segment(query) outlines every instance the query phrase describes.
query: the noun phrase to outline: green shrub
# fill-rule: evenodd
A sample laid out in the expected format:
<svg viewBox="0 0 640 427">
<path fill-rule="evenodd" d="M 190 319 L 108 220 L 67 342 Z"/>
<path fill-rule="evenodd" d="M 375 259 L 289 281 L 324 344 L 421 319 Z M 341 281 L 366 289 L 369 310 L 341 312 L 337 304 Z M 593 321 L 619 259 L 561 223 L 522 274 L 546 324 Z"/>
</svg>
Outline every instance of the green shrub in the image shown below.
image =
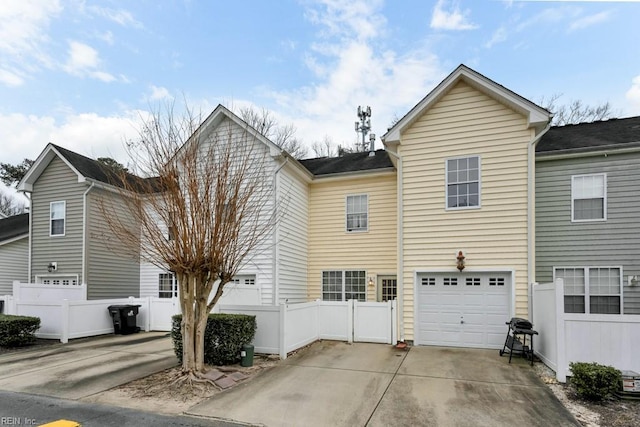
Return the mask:
<svg viewBox="0 0 640 427">
<path fill-rule="evenodd" d="M 237 363 L 240 359 L 240 353 L 244 345 L 248 344 L 253 340 L 257 326 L 255 316 L 236 314 L 227 314 L 218 313 L 209 315 L 205 331 L 204 360 L 206 364 L 215 365 L 225 365 Z M 182 315 L 175 315 L 172 319 L 172 330 L 171 334 L 173 341 L 175 354 L 182 364 L 183 349 L 181 325 Z"/>
<path fill-rule="evenodd" d="M 601 365 L 597 363 L 571 362 L 570 367 L 572 374 L 570 382 L 579 396 L 588 400 L 597 401 L 603 400 L 620 388 L 620 384 L 622 380 L 620 371 L 610 366 Z"/>
<path fill-rule="evenodd" d="M 36 341 L 35 333 L 40 327 L 40 319 L 36 317 L 10 315 L 0 314 L 0 346 L 5 347 L 18 347 L 31 344 Z"/>
</svg>

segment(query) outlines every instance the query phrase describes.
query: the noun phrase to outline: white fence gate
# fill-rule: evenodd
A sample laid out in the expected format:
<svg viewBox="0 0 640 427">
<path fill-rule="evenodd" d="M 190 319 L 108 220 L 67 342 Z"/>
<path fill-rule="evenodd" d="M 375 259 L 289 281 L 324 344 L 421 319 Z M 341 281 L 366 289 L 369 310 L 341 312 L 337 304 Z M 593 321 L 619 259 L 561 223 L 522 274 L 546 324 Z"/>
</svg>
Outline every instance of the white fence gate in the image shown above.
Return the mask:
<svg viewBox="0 0 640 427">
<path fill-rule="evenodd" d="M 594 362 L 612 366 L 620 370 L 632 370 L 640 373 L 640 315 L 588 314 L 564 313 L 564 287 L 562 279 L 557 279 L 555 283 L 543 284 L 533 284 L 531 289 L 532 313 L 532 322 L 540 335 L 535 338 L 535 352 L 545 364 L 555 370 L 557 379 L 562 382 L 566 382 L 570 362 Z"/>
</svg>

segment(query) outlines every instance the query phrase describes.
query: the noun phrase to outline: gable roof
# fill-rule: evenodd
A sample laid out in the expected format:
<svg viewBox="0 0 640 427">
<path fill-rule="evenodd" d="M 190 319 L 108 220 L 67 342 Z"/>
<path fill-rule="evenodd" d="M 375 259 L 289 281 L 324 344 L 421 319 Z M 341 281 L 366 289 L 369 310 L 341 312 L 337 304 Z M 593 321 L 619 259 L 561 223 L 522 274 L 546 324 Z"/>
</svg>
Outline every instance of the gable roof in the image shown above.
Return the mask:
<svg viewBox="0 0 640 427">
<path fill-rule="evenodd" d="M 551 117 L 550 112 L 472 69 L 462 63 L 392 127 L 388 131 L 382 138 L 385 144 L 400 142 L 401 133 L 411 126 L 423 113 L 435 104 L 452 88 L 461 81 L 504 104 L 527 117 L 529 126 L 535 128 L 537 133 L 546 127 Z"/>
<path fill-rule="evenodd" d="M 342 174 L 346 173 L 370 171 L 390 169 L 395 169 L 388 154 L 385 150 L 376 150 L 374 156 L 370 156 L 368 152 L 347 153 L 338 157 L 326 157 L 300 160 L 299 162 L 315 176 L 324 176 L 334 174 Z"/>
<path fill-rule="evenodd" d="M 0 219 L 0 243 L 9 240 L 22 236 L 27 236 L 29 232 L 29 213 L 25 213 L 23 214 L 15 215 Z"/>
<path fill-rule="evenodd" d="M 42 152 L 20 182 L 17 187 L 19 191 L 32 191 L 33 185 L 56 155 L 78 176 L 78 182 L 82 182 L 93 181 L 121 188 L 125 187 L 121 174 L 112 168 L 96 160 L 77 153 L 57 145 L 49 143 Z M 138 188 L 143 189 L 149 186 L 142 183 L 153 184 L 155 178 L 141 178 L 129 173 L 125 173 L 124 179 L 131 188 Z"/>
<path fill-rule="evenodd" d="M 587 152 L 600 150 L 611 147 L 617 149 L 640 145 L 640 116 L 587 123 L 552 127 L 536 145 L 536 154 L 553 154 Z"/>
</svg>

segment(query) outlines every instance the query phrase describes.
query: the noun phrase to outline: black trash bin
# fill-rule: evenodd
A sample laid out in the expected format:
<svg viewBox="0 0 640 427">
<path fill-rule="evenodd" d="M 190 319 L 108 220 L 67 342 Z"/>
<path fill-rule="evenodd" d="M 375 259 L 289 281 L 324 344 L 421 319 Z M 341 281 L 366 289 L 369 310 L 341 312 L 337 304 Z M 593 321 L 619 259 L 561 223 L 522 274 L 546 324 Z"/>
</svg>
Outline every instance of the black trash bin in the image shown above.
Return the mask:
<svg viewBox="0 0 640 427">
<path fill-rule="evenodd" d="M 125 335 L 139 332 L 140 330 L 136 323 L 140 305 L 112 305 L 107 308 L 113 320 L 114 329 L 114 333 L 117 334 Z"/>
</svg>

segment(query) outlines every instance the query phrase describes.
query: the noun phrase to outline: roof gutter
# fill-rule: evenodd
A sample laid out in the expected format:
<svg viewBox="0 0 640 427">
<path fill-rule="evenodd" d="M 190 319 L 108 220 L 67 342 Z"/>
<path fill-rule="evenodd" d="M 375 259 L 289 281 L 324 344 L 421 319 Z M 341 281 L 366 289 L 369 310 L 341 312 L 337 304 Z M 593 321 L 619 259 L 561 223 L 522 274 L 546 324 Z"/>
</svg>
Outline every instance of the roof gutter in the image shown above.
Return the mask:
<svg viewBox="0 0 640 427">
<path fill-rule="evenodd" d="M 550 121 L 545 128 L 539 133 L 532 140 L 528 145 L 528 169 L 527 177 L 528 181 L 527 232 L 527 293 L 531 285 L 535 280 L 535 264 L 536 260 L 535 255 L 535 193 L 536 189 L 535 180 L 535 148 L 537 144 L 551 127 Z M 528 316 L 531 320 L 532 312 L 532 303 L 531 298 L 527 298 L 528 304 Z M 513 314 L 516 315 L 515 311 Z"/>
</svg>

